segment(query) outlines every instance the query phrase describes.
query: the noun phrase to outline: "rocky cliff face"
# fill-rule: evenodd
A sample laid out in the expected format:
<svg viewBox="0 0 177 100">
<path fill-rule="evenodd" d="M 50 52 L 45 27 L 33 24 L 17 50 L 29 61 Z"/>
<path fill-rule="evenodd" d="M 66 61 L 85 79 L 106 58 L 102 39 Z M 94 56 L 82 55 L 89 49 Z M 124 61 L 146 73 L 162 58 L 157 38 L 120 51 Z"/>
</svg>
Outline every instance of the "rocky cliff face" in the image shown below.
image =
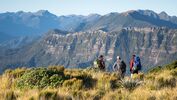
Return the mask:
<svg viewBox="0 0 177 100">
<path fill-rule="evenodd" d="M 122 29 L 121 31 L 108 33 L 100 30 L 92 32 L 82 32 L 71 34 L 63 35 L 53 32 L 47 36 L 43 39 L 42 44 L 45 44 L 45 53 L 56 57 L 56 60 L 62 61 L 62 58 L 67 59 L 64 64 L 68 66 L 73 66 L 82 67 L 90 65 L 92 61 L 96 59 L 97 56 L 101 54 L 105 55 L 106 60 L 109 65 L 111 65 L 115 60 L 117 55 L 121 56 L 124 60 L 128 63 L 132 54 L 138 54 L 142 59 L 142 61 L 143 65 L 147 67 L 159 64 L 164 64 L 171 60 L 176 60 L 177 56 L 175 56 L 177 53 L 177 30 L 172 30 L 165 28 L 150 29 L 146 28 L 142 28 L 138 30 L 137 27 L 135 31 L 135 29 L 125 30 L 127 29 Z"/>
<path fill-rule="evenodd" d="M 93 31 L 82 32 L 70 33 L 64 32 L 57 30 L 53 30 L 49 32 L 41 39 L 37 42 L 33 44 L 15 52 L 5 59 L 0 58 L 1 61 L 6 61 L 8 58 L 9 63 L 3 63 L 3 65 L 8 67 L 15 66 L 38 66 L 59 65 L 63 65 L 70 68 L 75 67 L 80 67 L 84 68 L 92 65 L 93 61 L 101 54 L 105 55 L 105 60 L 109 70 L 118 55 L 129 65 L 129 62 L 132 54 L 136 54 L 140 56 L 143 65 L 145 70 L 146 70 L 153 66 L 158 65 L 165 64 L 169 62 L 177 59 L 177 29 L 159 28 L 140 28 L 134 27 L 132 28 L 123 28 L 122 30 L 114 32 L 105 32 L 101 30 Z"/>
</svg>

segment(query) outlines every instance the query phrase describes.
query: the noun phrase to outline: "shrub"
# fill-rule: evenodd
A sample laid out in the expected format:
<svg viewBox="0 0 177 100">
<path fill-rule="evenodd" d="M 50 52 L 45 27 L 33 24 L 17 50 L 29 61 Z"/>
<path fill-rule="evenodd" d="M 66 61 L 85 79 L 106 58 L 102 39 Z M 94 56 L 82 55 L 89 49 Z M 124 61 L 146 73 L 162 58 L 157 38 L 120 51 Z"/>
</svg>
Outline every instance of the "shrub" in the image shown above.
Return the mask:
<svg viewBox="0 0 177 100">
<path fill-rule="evenodd" d="M 57 86 L 62 84 L 64 80 L 63 81 L 63 77 L 58 75 L 59 74 L 55 74 L 53 75 L 49 78 L 50 82 L 50 86 L 53 87 L 57 87 Z"/>
<path fill-rule="evenodd" d="M 133 79 L 129 80 L 121 80 L 120 82 L 122 87 L 130 91 L 134 90 L 135 88 L 141 84 L 141 82 L 137 80 L 131 80 Z"/>
<path fill-rule="evenodd" d="M 30 71 L 24 73 L 19 79 L 17 82 L 17 86 L 15 87 L 22 88 L 37 88 L 52 87 L 57 87 L 57 86 L 62 84 L 65 79 L 65 78 L 60 72 L 59 74 L 56 70 L 52 71 L 54 70 L 48 70 L 45 68 L 36 68 L 38 69 L 33 70 L 35 69 L 28 70 Z"/>
<path fill-rule="evenodd" d="M 44 85 L 42 84 L 46 84 L 47 81 L 48 83 L 48 79 L 49 75 L 48 77 L 46 70 L 41 68 L 39 68 L 35 70 L 31 70 L 28 72 L 24 73 L 24 74 L 19 80 L 18 82 L 17 80 L 17 87 L 24 88 L 24 87 L 29 88 L 39 87 L 43 87 Z"/>
<path fill-rule="evenodd" d="M 85 73 L 81 70 L 77 69 L 74 69 L 70 70 L 72 69 L 68 69 L 64 71 L 64 75 L 69 79 L 74 78 L 81 79 L 85 79 L 83 78 L 87 77 L 87 73 Z"/>
<path fill-rule="evenodd" d="M 50 66 L 46 69 L 48 69 L 48 73 L 52 75 L 55 74 L 64 75 L 64 70 L 65 70 L 64 66 Z"/>
</svg>

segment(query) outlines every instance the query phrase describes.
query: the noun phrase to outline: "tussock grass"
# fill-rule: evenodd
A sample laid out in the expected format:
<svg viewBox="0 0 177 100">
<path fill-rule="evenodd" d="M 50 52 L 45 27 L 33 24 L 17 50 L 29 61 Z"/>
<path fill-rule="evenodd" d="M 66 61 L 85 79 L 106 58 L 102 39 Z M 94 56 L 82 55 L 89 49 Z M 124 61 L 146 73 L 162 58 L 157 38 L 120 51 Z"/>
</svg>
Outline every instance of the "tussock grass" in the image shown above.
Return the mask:
<svg viewBox="0 0 177 100">
<path fill-rule="evenodd" d="M 122 87 L 130 91 L 132 91 L 139 86 L 142 82 L 141 81 L 130 79 L 132 80 L 121 80 L 120 83 Z"/>
<path fill-rule="evenodd" d="M 177 100 L 177 93 L 176 95 L 177 88 L 176 83 L 177 85 L 177 72 L 176 61 L 171 64 L 167 65 L 163 67 L 156 68 L 152 70 L 146 74 L 140 73 L 136 75 L 136 73 L 132 78 L 126 77 L 123 79 L 119 78 L 121 77 L 116 73 L 97 71 L 99 70 L 90 68 L 88 69 L 66 69 L 62 66 L 50 66 L 47 68 L 33 68 L 29 69 L 25 68 L 18 68 L 14 70 L 6 70 L 4 74 L 0 76 L 0 100 Z"/>
</svg>

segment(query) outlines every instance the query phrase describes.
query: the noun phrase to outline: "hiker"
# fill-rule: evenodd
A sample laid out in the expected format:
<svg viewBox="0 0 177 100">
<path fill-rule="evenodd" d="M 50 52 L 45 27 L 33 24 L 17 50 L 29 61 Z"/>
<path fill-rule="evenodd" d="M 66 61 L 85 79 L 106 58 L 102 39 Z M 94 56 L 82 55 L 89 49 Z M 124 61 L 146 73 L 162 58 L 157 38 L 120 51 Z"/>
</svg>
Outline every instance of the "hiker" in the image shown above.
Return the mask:
<svg viewBox="0 0 177 100">
<path fill-rule="evenodd" d="M 141 66 L 142 68 L 139 56 L 136 55 L 132 55 L 132 57 L 130 61 L 130 68 L 131 76 L 132 78 L 133 74 L 138 74 L 138 71 L 141 70 Z"/>
<path fill-rule="evenodd" d="M 104 56 L 102 55 L 100 55 L 98 59 L 94 62 L 95 67 L 100 69 L 101 71 L 105 71 L 105 67 Z"/>
<path fill-rule="evenodd" d="M 120 78 L 124 78 L 126 70 L 126 65 L 124 61 L 122 60 L 121 59 L 118 55 L 117 57 L 117 61 L 114 63 L 113 67 L 113 71 L 118 72 L 118 74 L 122 77 Z"/>
</svg>

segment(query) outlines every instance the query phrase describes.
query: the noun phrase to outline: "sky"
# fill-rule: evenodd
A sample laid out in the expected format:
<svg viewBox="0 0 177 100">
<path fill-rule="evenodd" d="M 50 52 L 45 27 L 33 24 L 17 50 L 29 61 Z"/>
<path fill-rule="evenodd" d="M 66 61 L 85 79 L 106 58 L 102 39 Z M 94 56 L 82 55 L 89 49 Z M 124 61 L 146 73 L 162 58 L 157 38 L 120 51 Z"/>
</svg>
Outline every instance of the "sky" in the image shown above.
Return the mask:
<svg viewBox="0 0 177 100">
<path fill-rule="evenodd" d="M 144 10 L 147 9 L 152 10 L 158 13 L 162 12 L 160 11 L 164 11 L 168 14 L 172 16 L 173 15 L 177 16 L 177 0 L 0 0 L 0 13 L 9 12 L 25 11 L 28 12 L 35 12 L 39 10 L 46 10 L 59 16 L 62 15 L 68 15 L 73 14 L 82 15 L 86 15 L 94 13 L 97 13 L 103 15 L 112 12 L 124 12 L 130 10 L 136 10 L 140 9 Z"/>
</svg>

